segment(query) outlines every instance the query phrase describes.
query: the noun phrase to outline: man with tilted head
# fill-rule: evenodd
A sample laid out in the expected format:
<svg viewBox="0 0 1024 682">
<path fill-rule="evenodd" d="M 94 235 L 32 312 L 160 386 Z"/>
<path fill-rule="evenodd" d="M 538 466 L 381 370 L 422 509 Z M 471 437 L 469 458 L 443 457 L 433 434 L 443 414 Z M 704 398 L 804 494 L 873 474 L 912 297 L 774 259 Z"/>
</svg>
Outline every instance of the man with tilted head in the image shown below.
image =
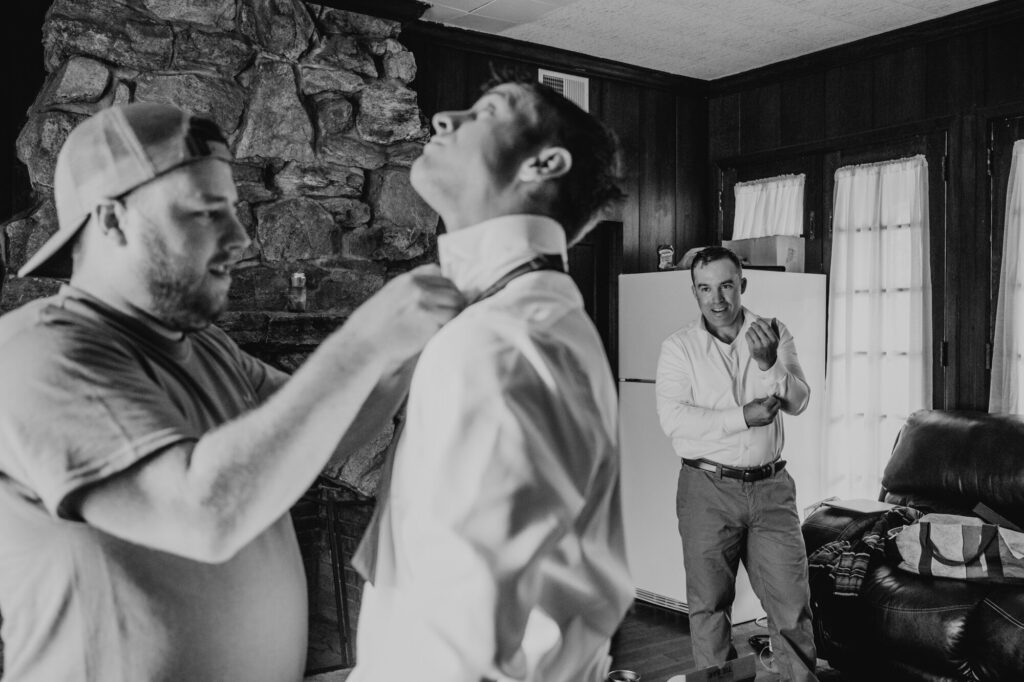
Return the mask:
<svg viewBox="0 0 1024 682">
<path fill-rule="evenodd" d="M 435 133 L 410 171 L 413 187 L 441 216 L 448 231 L 437 240 L 442 270 L 471 302 L 465 311 L 427 344 L 413 374 L 405 425 L 392 465 L 389 490 L 356 561 L 369 577 L 359 618 L 356 668 L 349 682 L 413 680 L 461 681 L 600 682 L 607 675 L 609 640 L 632 600 L 633 590 L 626 566 L 618 486 L 617 396 L 601 341 L 584 308 L 580 293 L 566 271 L 567 247 L 591 229 L 602 207 L 619 197 L 615 139 L 597 120 L 545 86 L 527 80 L 492 83 L 469 110 L 437 113 L 433 118 Z"/>
</svg>

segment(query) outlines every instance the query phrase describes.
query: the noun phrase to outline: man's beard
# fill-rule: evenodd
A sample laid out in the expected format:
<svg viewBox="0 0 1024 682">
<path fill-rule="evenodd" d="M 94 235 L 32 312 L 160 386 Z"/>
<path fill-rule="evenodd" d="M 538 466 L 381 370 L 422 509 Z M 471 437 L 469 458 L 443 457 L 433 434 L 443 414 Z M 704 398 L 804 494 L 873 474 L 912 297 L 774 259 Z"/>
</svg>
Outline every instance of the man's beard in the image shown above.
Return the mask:
<svg viewBox="0 0 1024 682">
<path fill-rule="evenodd" d="M 217 299 L 197 285 L 191 287 L 186 283 L 174 280 L 173 276 L 169 278 L 152 279 L 149 284 L 152 309 L 152 314 L 164 324 L 173 329 L 186 332 L 201 330 L 212 324 L 223 311 L 226 304 L 226 299 Z"/>
<path fill-rule="evenodd" d="M 150 314 L 171 329 L 185 332 L 202 330 L 212 324 L 226 307 L 227 297 L 213 294 L 203 276 L 195 279 L 171 262 L 165 245 L 160 238 L 150 233 L 146 237 L 148 251 L 151 258 L 147 280 L 147 288 L 150 299 Z"/>
</svg>

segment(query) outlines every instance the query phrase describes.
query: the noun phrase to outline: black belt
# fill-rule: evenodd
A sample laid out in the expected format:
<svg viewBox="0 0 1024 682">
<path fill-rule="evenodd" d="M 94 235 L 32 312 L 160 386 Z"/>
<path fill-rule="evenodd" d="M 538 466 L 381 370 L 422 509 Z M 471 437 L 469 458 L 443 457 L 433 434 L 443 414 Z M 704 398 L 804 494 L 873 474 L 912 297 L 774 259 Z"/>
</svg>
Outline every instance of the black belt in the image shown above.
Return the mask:
<svg viewBox="0 0 1024 682">
<path fill-rule="evenodd" d="M 745 482 L 752 482 L 765 479 L 784 469 L 787 461 L 780 459 L 759 467 L 741 468 L 726 466 L 704 459 L 682 459 L 683 464 L 695 468 L 722 476 L 741 480 Z"/>
</svg>

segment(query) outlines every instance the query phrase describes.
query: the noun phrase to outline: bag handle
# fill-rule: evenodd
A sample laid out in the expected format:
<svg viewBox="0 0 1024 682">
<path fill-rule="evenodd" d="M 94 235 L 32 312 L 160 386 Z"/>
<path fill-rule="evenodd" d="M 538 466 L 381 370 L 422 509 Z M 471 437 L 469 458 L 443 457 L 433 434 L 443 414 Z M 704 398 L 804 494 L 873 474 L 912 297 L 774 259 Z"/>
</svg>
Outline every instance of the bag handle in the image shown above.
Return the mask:
<svg viewBox="0 0 1024 682">
<path fill-rule="evenodd" d="M 927 550 L 922 552 L 921 561 L 922 565 L 926 562 L 925 556 L 926 552 L 929 559 L 933 558 L 937 561 L 948 566 L 958 566 L 976 563 L 991 543 L 996 537 L 996 528 L 989 524 L 981 524 L 981 536 L 977 551 L 970 557 L 965 556 L 963 560 L 955 560 L 945 557 L 931 539 L 930 534 L 931 522 L 926 522 L 919 523 L 921 546 Z"/>
</svg>

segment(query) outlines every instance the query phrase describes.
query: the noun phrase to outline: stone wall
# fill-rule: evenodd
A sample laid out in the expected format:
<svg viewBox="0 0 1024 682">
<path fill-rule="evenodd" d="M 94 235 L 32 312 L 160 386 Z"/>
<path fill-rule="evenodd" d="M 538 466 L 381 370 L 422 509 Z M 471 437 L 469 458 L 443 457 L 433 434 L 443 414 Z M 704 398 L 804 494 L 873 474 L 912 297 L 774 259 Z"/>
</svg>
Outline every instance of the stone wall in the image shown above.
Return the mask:
<svg viewBox="0 0 1024 682">
<path fill-rule="evenodd" d="M 254 242 L 235 277 L 229 309 L 220 324 L 246 349 L 283 368 L 292 369 L 357 306 L 395 274 L 434 257 L 437 215 L 412 192 L 407 172 L 429 133 L 409 84 L 417 74 L 414 56 L 397 41 L 399 23 L 293 0 L 54 0 L 43 28 L 44 58 L 48 77 L 17 140 L 18 155 L 27 167 L 37 205 L 4 226 L 4 254 L 9 270 L 0 305 L 3 312 L 57 289 L 56 281 L 14 277 L 15 272 L 57 227 L 51 183 L 58 150 L 74 124 L 111 103 L 142 101 L 173 103 L 215 120 L 226 134 L 236 157 L 234 172 L 241 196 L 240 216 Z M 373 494 L 377 478 L 365 455 L 343 466 L 333 465 L 328 472 L 365 495 Z M 288 291 L 291 272 L 305 272 L 307 284 L 306 312 L 288 312 Z M 370 450 L 380 451 L 391 436 L 386 432 Z"/>
<path fill-rule="evenodd" d="M 173 103 L 217 121 L 235 153 L 234 173 L 241 199 L 239 214 L 253 242 L 235 276 L 229 310 L 219 323 L 247 350 L 285 369 L 294 369 L 350 312 L 394 275 L 435 257 L 437 217 L 411 190 L 407 169 L 427 138 L 428 130 L 409 84 L 417 74 L 414 56 L 397 41 L 399 23 L 292 0 L 54 0 L 42 30 L 47 77 L 17 141 L 18 156 L 27 166 L 36 205 L 3 226 L 3 260 L 9 266 L 0 301 L 0 311 L 8 311 L 32 299 L 53 293 L 60 284 L 51 280 L 15 277 L 14 273 L 57 227 L 52 186 L 56 156 L 69 131 L 86 116 L 111 104 L 141 101 Z M 374 460 L 393 437 L 389 428 L 369 447 L 343 464 L 331 463 L 326 474 L 365 498 L 373 495 L 378 480 Z M 290 274 L 302 271 L 307 279 L 306 311 L 288 311 Z M 319 600 L 332 608 L 333 596 Z"/>
</svg>

